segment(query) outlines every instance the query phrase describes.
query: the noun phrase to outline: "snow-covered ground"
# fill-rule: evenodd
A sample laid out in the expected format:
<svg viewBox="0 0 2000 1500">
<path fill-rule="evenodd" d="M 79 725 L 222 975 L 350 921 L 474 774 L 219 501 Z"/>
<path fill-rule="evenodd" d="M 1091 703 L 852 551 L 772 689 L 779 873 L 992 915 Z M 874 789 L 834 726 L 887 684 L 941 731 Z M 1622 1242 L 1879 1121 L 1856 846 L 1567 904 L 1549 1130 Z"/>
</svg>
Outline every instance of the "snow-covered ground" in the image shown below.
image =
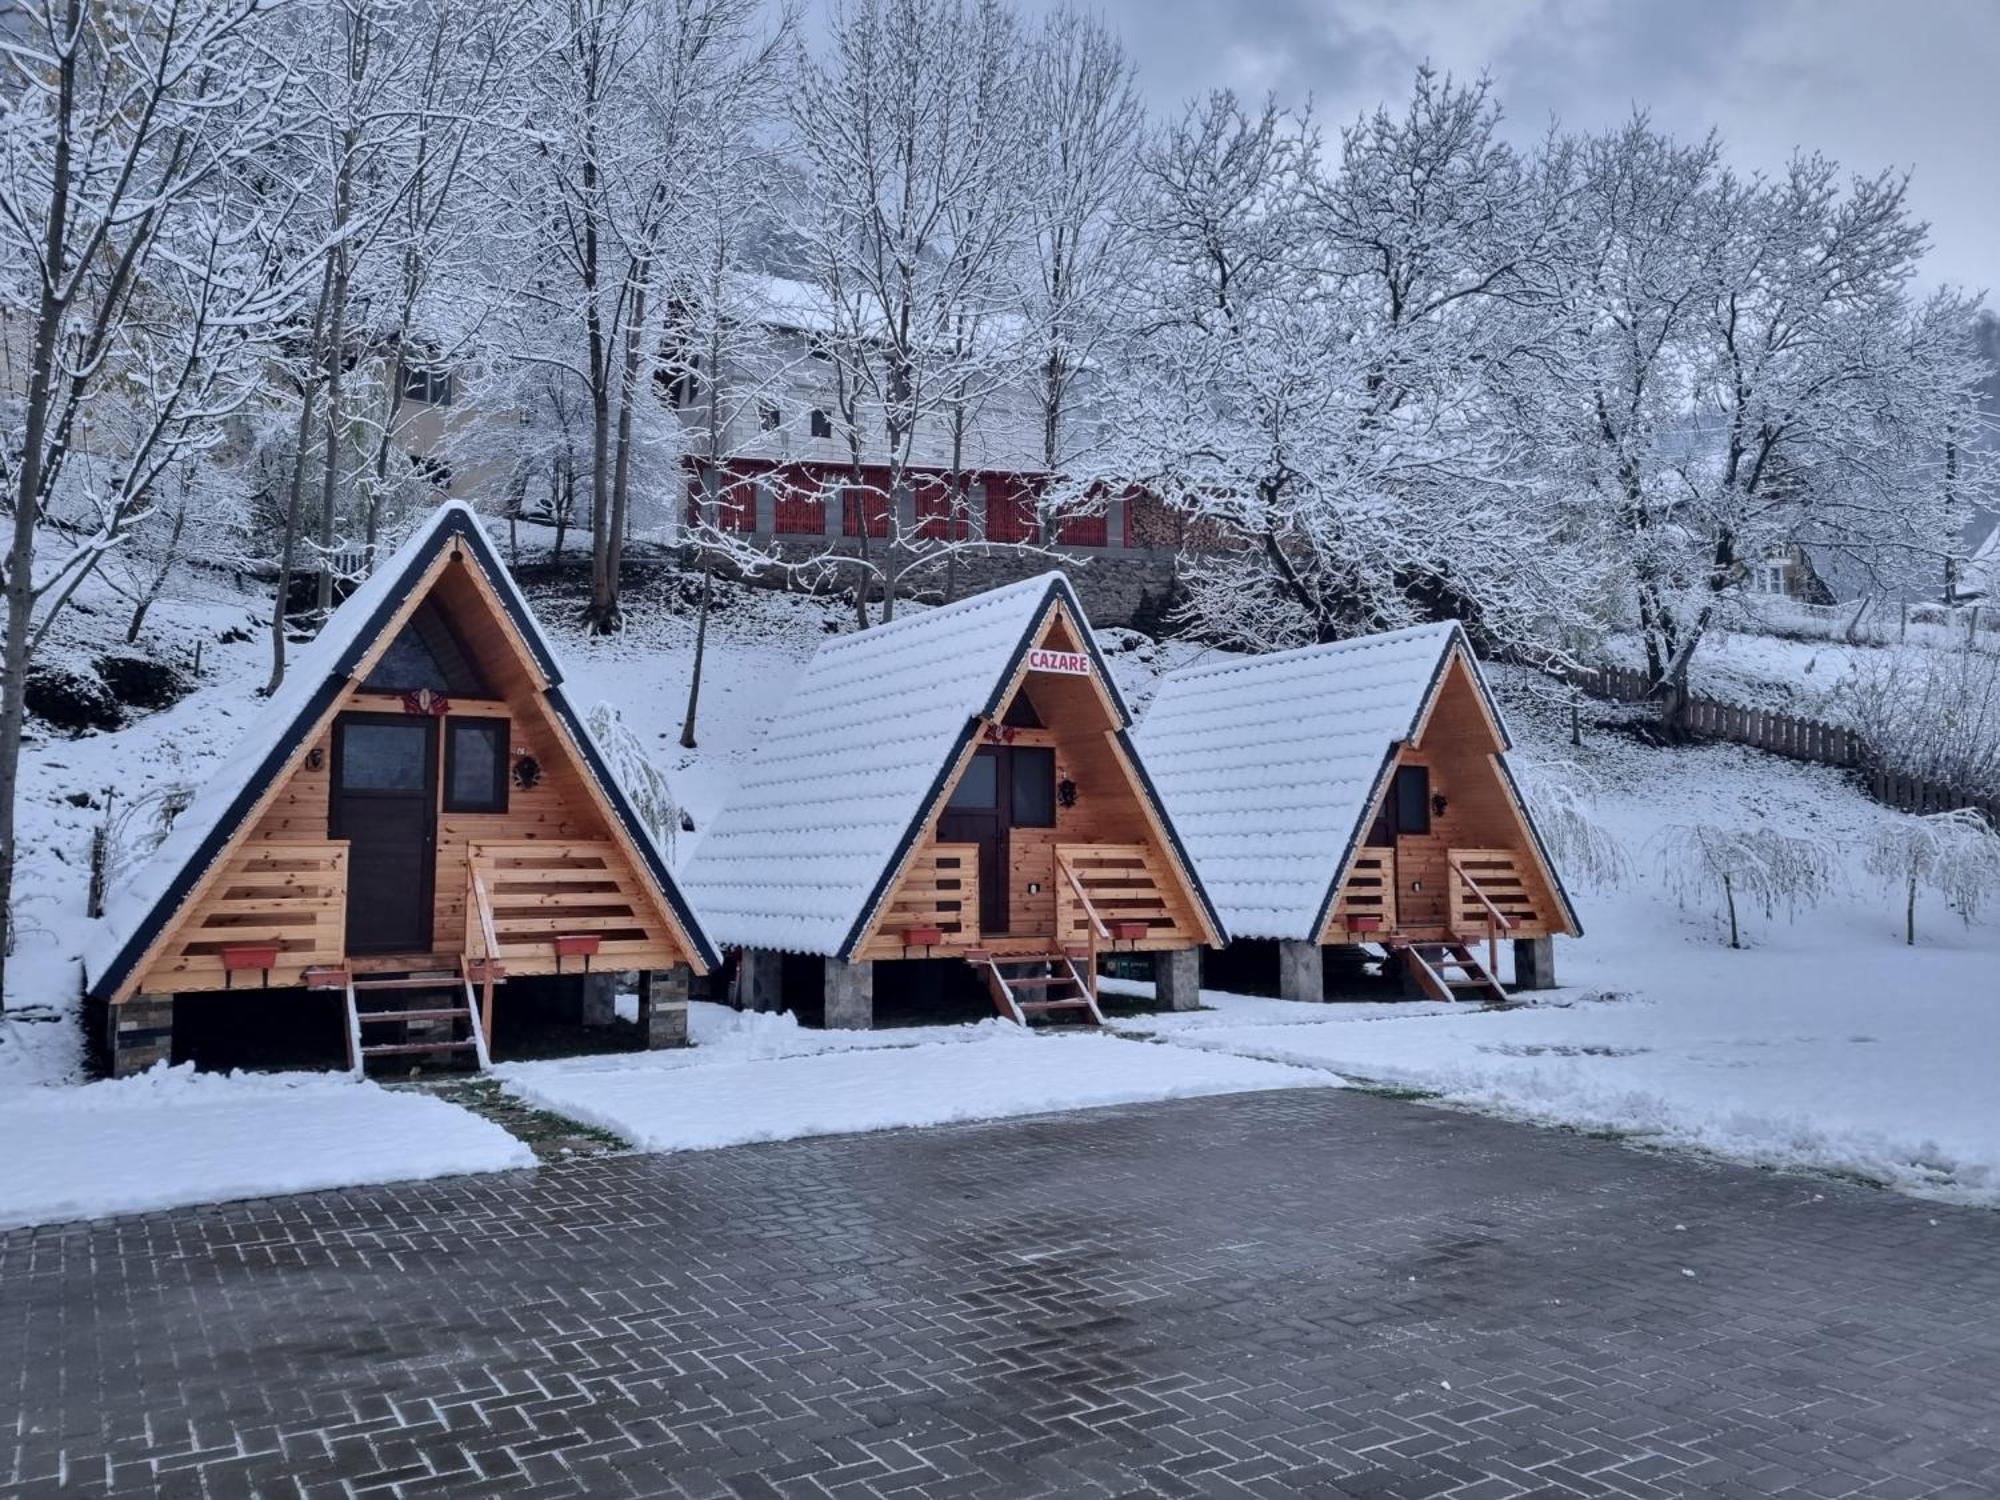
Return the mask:
<svg viewBox="0 0 2000 1500">
<path fill-rule="evenodd" d="M 1899 897 L 1865 878 L 1859 856 L 1873 830 L 1902 816 L 1869 804 L 1837 774 L 1722 745 L 1663 752 L 1605 732 L 1573 751 L 1565 714 L 1522 673 L 1497 673 L 1525 759 L 1574 760 L 1603 787 L 1597 816 L 1619 836 L 1632 870 L 1614 889 L 1572 877 L 1589 936 L 1560 950 L 1566 989 L 1547 1004 L 1504 1013 L 1449 1012 L 1429 1004 L 1306 1009 L 1277 1001 L 1211 996 L 1211 1011 L 1120 1024 L 1154 1040 L 1023 1037 L 997 1024 L 842 1036 L 697 1007 L 697 1050 L 510 1068 L 507 1085 L 522 1096 L 661 1147 L 925 1123 L 1213 1090 L 1329 1082 L 1335 1074 L 1420 1087 L 1481 1108 L 1764 1161 L 1843 1170 L 1972 1201 L 1999 1203 L 2000 923 L 1967 927 L 1926 897 L 1916 948 L 1901 946 Z M 437 1101 L 338 1079 L 164 1078 L 82 1088 L 75 1008 L 89 839 L 110 786 L 124 804 L 165 785 L 198 781 L 235 743 L 268 663 L 261 635 L 235 640 L 258 601 L 217 586 L 213 595 L 165 601 L 155 624 L 178 652 L 204 641 L 201 683 L 188 698 L 116 732 L 71 739 L 36 730 L 24 763 L 22 926 L 0 1033 L 0 1139 L 31 1143 L 0 1171 L 0 1217 L 40 1217 L 525 1164 L 527 1153 L 493 1127 Z M 674 852 L 685 859 L 820 638 L 852 624 L 837 603 L 727 586 L 712 625 L 697 749 L 677 745 L 694 642 L 686 595 L 658 577 L 636 592 L 625 636 L 591 639 L 575 628 L 572 600 L 531 590 L 564 655 L 576 701 L 610 700 L 659 756 L 696 828 Z M 1665 824 L 1697 820 L 1814 830 L 1840 851 L 1844 888 L 1792 924 L 1747 911 L 1748 949 L 1724 948 L 1714 911 L 1678 905 L 1660 877 L 1657 835 Z M 1107 631 L 1111 665 L 1140 712 L 1158 673 L 1204 653 Z M 1883 650 L 1733 636 L 1728 646 L 1791 682 L 1816 680 L 1836 653 Z"/>
<path fill-rule="evenodd" d="M 969 1027 L 917 1028 L 852 1036 L 803 1030 L 787 1016 L 739 1015 L 716 1006 L 694 1005 L 697 1048 L 683 1053 L 524 1064 L 501 1068 L 508 1091 L 530 1104 L 611 1131 L 646 1151 L 699 1150 L 755 1142 L 1002 1118 L 1073 1109 L 1237 1092 L 1336 1085 L 1325 1071 L 1098 1035 L 1035 1035 L 996 1020 Z"/>
<path fill-rule="evenodd" d="M 1993 923 L 1968 927 L 1933 898 L 1920 904 L 1918 946 L 1902 943 L 1900 895 L 1866 878 L 1855 855 L 1878 825 L 1903 817 L 1864 800 L 1836 773 L 1719 745 L 1665 752 L 1606 734 L 1573 751 L 1530 712 L 1515 715 L 1525 754 L 1575 755 L 1605 782 L 1599 813 L 1629 854 L 1629 876 L 1609 889 L 1573 879 L 1588 936 L 1559 946 L 1561 990 L 1522 1010 L 1449 1012 L 1437 1005 L 1286 1006 L 1280 1001 L 1210 994 L 1213 1012 L 1147 1018 L 1136 1025 L 1181 1046 L 1326 1067 L 1348 1077 L 1433 1091 L 1447 1100 L 1534 1121 L 1604 1131 L 1761 1164 L 1837 1171 L 1960 1201 L 2000 1205 L 2000 938 Z M 1713 907 L 1679 904 L 1662 888 L 1657 833 L 1666 821 L 1697 819 L 1814 831 L 1843 853 L 1841 887 L 1795 921 L 1746 913 L 1747 948 L 1730 950 Z"/>
<path fill-rule="evenodd" d="M 0 1090 L 0 1226 L 138 1212 L 198 1203 L 532 1166 L 531 1151 L 500 1127 L 436 1098 L 331 1074 L 203 1075 L 185 1066 L 87 1086 Z"/>
</svg>

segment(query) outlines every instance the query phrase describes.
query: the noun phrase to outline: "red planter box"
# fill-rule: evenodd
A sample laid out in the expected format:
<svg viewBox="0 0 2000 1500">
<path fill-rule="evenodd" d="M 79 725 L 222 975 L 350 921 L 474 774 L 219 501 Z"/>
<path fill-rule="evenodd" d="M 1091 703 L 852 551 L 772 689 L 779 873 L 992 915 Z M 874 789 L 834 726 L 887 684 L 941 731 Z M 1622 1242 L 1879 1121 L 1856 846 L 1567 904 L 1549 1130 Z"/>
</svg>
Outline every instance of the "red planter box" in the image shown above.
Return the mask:
<svg viewBox="0 0 2000 1500">
<path fill-rule="evenodd" d="M 1379 930 L 1382 925 L 1382 917 L 1375 915 L 1351 915 L 1347 920 L 1346 924 L 1349 929 L 1355 931 L 1372 931 Z"/>
<path fill-rule="evenodd" d="M 944 939 L 943 929 L 936 927 L 916 927 L 903 930 L 902 938 L 904 945 L 908 947 L 930 946 L 942 943 Z"/>
<path fill-rule="evenodd" d="M 1114 940 L 1125 941 L 1134 941 L 1143 939 L 1149 935 L 1150 927 L 1145 923 L 1109 923 L 1109 929 Z"/>
<path fill-rule="evenodd" d="M 276 942 L 269 943 L 230 945 L 222 948 L 221 957 L 225 971 L 250 970 L 267 970 L 275 966 L 280 949 Z"/>
<path fill-rule="evenodd" d="M 596 954 L 600 949 L 601 938 L 594 933 L 584 935 L 558 935 L 553 940 L 554 951 L 558 957 Z"/>
</svg>

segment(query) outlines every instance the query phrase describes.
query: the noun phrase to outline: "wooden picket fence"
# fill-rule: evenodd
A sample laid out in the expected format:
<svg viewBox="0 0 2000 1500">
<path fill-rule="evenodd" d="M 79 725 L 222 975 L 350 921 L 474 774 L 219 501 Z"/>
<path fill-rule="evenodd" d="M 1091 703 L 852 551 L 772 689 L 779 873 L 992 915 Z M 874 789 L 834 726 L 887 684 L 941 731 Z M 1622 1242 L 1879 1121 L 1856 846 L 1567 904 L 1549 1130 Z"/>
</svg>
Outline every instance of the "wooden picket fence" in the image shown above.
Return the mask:
<svg viewBox="0 0 2000 1500">
<path fill-rule="evenodd" d="M 1981 811 L 1996 827 L 2000 827 L 2000 799 L 1977 796 L 1917 777 L 1875 767 L 1866 742 L 1852 729 L 1798 716 L 1748 708 L 1694 696 L 1687 705 L 1686 725 L 1694 736 L 1741 744 L 1787 758 L 1864 771 L 1867 790 L 1876 801 L 1905 812 L 1928 813 L 1968 807 Z M 1643 670 L 1608 666 L 1572 670 L 1570 681 L 1589 695 L 1622 703 L 1645 702 L 1650 696 L 1651 679 Z"/>
</svg>

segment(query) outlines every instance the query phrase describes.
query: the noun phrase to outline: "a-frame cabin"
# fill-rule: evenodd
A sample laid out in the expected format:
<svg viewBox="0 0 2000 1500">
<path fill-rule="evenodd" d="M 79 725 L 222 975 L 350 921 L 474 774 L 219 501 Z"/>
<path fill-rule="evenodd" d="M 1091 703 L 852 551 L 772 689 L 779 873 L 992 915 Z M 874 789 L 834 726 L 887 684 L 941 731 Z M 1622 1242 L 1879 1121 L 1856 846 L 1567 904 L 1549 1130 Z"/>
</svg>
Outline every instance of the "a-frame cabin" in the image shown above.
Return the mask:
<svg viewBox="0 0 2000 1500">
<path fill-rule="evenodd" d="M 793 1004 L 784 975 L 799 976 L 799 958 L 818 960 L 827 1025 L 861 1028 L 874 1024 L 878 966 L 942 960 L 972 964 L 1000 1015 L 1016 1020 L 1097 1022 L 1096 958 L 1105 952 L 1150 953 L 1168 1004 L 1195 1005 L 1199 948 L 1222 941 L 1221 927 L 1127 734 L 1131 720 L 1067 578 L 1056 571 L 827 642 L 809 665 L 726 806 L 687 862 L 682 877 L 720 944 L 745 950 L 739 984 L 758 1009 Z"/>
<path fill-rule="evenodd" d="M 85 965 L 90 999 L 106 1009 L 113 1072 L 124 1074 L 174 1056 L 174 1013 L 216 992 L 269 991 L 273 1007 L 292 1001 L 343 1026 L 334 1042 L 357 1071 L 376 1055 L 460 1052 L 488 1059 L 497 986 L 510 977 L 573 977 L 641 972 L 645 1039 L 652 1046 L 684 1041 L 687 972 L 707 973 L 718 961 L 708 938 L 562 686 L 562 673 L 537 623 L 469 507 L 450 503 L 438 510 L 337 609 L 151 857 L 111 897 Z M 334 991 L 337 1007 L 311 1003 L 311 991 Z"/>
<path fill-rule="evenodd" d="M 1231 657 L 1165 676 L 1136 739 L 1236 944 L 1276 940 L 1280 994 L 1315 1001 L 1325 995 L 1325 949 L 1380 944 L 1414 988 L 1437 999 L 1503 997 L 1497 962 L 1500 938 L 1515 940 L 1516 982 L 1525 987 L 1553 982 L 1552 938 L 1582 929 L 1506 762 L 1511 741 L 1462 628 L 1446 622 L 1255 657 Z"/>
</svg>

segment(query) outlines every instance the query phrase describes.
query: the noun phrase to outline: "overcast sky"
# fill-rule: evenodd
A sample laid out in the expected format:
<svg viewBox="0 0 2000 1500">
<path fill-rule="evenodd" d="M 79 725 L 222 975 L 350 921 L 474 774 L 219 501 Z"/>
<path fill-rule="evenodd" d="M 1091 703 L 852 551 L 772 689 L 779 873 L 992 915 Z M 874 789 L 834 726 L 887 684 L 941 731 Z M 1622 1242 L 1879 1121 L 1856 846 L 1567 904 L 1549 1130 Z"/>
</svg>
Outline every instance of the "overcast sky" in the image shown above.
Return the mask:
<svg viewBox="0 0 2000 1500">
<path fill-rule="evenodd" d="M 1913 205 L 1933 227 L 1929 278 L 2000 292 L 2000 0 L 1089 0 L 1122 31 L 1155 111 L 1172 110 L 1200 91 L 1221 85 L 1295 104 L 1310 96 L 1329 127 L 1380 101 L 1403 99 L 1415 67 L 1425 59 L 1460 76 L 1490 71 L 1514 136 L 1531 139 L 1553 118 L 1578 129 L 1620 122 L 1637 104 L 1677 135 L 1722 130 L 1731 160 L 1742 167 L 1779 167 L 1795 146 L 1823 151 L 1852 169 L 1911 169 Z"/>
</svg>

